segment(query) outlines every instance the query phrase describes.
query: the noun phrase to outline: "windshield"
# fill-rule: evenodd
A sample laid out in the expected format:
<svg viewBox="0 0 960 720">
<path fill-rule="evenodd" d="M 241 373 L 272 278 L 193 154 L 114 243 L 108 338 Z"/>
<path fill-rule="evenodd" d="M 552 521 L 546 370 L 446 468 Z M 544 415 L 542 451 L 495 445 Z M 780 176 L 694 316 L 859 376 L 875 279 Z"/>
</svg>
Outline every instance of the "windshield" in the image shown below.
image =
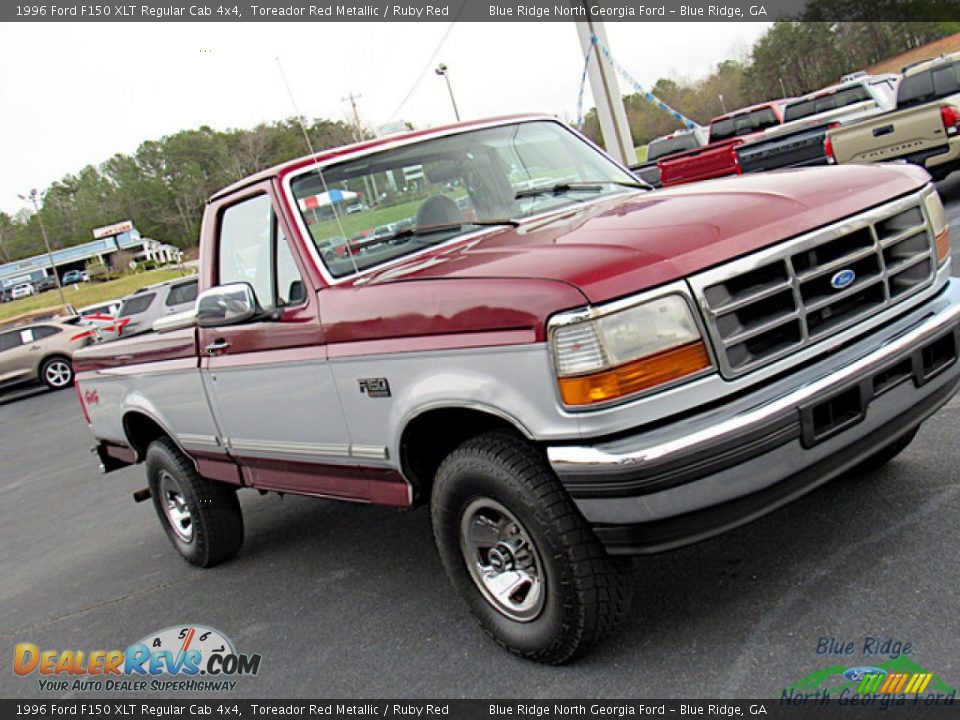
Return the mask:
<svg viewBox="0 0 960 720">
<path fill-rule="evenodd" d="M 403 146 L 324 168 L 311 170 L 293 180 L 291 188 L 302 217 L 327 268 L 334 277 L 342 277 L 449 240 L 456 235 L 474 231 L 484 224 L 504 223 L 596 197 L 628 191 L 615 183 L 633 184 L 636 180 L 561 124 L 547 121 L 534 121 L 465 132 Z"/>
<path fill-rule="evenodd" d="M 766 107 L 742 114 L 714 121 L 710 127 L 710 139 L 711 143 L 760 131 L 781 124 L 772 108 Z"/>
</svg>

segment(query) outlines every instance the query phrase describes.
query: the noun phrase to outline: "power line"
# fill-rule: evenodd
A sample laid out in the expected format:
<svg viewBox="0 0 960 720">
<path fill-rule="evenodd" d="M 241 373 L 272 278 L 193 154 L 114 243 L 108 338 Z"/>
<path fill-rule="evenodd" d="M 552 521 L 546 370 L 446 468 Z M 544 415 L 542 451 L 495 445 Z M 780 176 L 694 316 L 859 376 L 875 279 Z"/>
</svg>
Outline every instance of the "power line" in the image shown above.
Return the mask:
<svg viewBox="0 0 960 720">
<path fill-rule="evenodd" d="M 455 16 L 448 26 L 442 37 L 409 90 L 401 102 L 389 117 L 388 122 L 395 119 L 408 101 L 417 88 L 426 73 L 433 65 L 434 61 L 453 28 L 460 14 L 467 3 L 462 3 Z"/>
</svg>

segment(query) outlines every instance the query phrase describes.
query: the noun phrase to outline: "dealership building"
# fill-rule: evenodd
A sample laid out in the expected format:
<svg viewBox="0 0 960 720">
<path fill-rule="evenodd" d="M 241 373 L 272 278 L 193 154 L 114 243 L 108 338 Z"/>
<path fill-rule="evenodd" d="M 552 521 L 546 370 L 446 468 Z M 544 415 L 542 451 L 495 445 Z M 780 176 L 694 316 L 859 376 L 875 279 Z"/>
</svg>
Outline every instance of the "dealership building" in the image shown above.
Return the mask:
<svg viewBox="0 0 960 720">
<path fill-rule="evenodd" d="M 94 229 L 93 233 L 95 241 L 53 251 L 53 264 L 61 279 L 68 270 L 83 270 L 91 259 L 96 260 L 112 270 L 118 270 L 118 253 L 123 252 L 125 259 L 131 259 L 136 262 L 153 261 L 161 264 L 180 261 L 183 253 L 174 246 L 142 237 L 131 221 L 124 221 L 115 224 Z M 0 289 L 23 283 L 35 283 L 52 274 L 50 258 L 46 253 L 0 265 Z"/>
</svg>

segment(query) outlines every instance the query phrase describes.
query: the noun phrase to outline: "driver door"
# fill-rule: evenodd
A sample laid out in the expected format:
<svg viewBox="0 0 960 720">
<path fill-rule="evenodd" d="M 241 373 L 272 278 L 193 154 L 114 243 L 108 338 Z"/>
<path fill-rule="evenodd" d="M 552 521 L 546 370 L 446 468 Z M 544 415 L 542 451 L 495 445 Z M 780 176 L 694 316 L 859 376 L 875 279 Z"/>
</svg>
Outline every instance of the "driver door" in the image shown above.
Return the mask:
<svg viewBox="0 0 960 720">
<path fill-rule="evenodd" d="M 315 289 L 310 286 L 300 258 L 278 213 L 272 184 L 266 182 L 254 186 L 242 196 L 234 195 L 208 210 L 215 219 L 213 285 L 243 282 L 251 284 L 263 312 L 251 321 L 237 325 L 198 329 L 203 379 L 221 434 L 221 443 L 241 467 L 246 483 L 259 488 L 342 498 L 367 499 L 369 483 L 360 470 L 350 463 L 350 441 L 328 362 Z"/>
</svg>

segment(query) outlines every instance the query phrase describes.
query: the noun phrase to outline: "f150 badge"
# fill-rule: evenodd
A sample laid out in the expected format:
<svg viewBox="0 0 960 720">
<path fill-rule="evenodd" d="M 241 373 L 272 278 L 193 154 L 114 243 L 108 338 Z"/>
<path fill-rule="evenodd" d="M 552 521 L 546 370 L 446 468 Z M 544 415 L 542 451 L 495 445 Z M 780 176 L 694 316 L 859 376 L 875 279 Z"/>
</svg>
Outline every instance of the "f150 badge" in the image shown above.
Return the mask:
<svg viewBox="0 0 960 720">
<path fill-rule="evenodd" d="M 373 398 L 384 397 L 391 397 L 391 392 L 387 378 L 363 378 L 358 380 L 359 388 L 361 393 L 365 393 L 369 397 Z"/>
</svg>

